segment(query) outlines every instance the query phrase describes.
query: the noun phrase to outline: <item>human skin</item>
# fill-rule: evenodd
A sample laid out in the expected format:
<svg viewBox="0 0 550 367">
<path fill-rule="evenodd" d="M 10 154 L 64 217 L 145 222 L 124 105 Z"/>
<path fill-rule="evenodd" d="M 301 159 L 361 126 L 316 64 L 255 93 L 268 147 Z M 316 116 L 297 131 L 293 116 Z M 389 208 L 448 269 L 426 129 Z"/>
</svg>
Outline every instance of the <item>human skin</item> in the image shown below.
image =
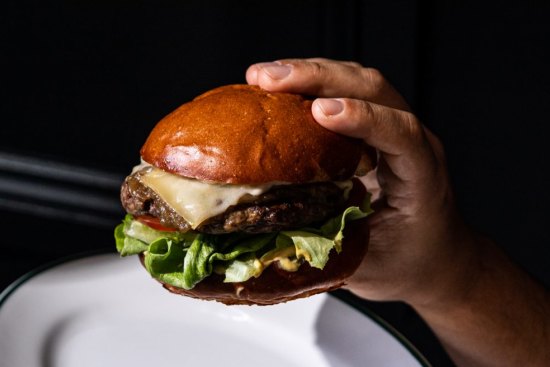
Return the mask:
<svg viewBox="0 0 550 367">
<path fill-rule="evenodd" d="M 271 91 L 300 93 L 319 97 L 313 102 L 312 113 L 318 123 L 335 132 L 362 139 L 378 151 L 378 167 L 362 180 L 374 196 L 375 213 L 367 219 L 371 232 L 368 252 L 361 266 L 349 281 L 348 288 L 360 297 L 373 300 L 399 300 L 410 304 L 432 328 L 456 364 L 460 366 L 550 366 L 550 294 L 510 261 L 491 240 L 475 232 L 463 222 L 456 210 L 446 165 L 444 150 L 440 140 L 416 119 L 406 102 L 378 71 L 358 63 L 318 59 L 291 59 L 255 64 L 249 67 L 246 73 L 247 82 Z"/>
</svg>

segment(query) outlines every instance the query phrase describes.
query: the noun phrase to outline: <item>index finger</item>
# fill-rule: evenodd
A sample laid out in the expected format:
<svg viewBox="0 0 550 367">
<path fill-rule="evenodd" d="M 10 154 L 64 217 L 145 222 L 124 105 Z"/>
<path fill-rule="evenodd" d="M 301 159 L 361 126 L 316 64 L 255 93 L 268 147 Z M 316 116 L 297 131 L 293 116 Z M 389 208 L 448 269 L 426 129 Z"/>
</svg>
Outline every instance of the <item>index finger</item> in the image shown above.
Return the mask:
<svg viewBox="0 0 550 367">
<path fill-rule="evenodd" d="M 268 63 L 259 63 L 250 66 L 245 74 L 249 84 L 258 85 L 264 89 L 276 92 L 290 92 L 325 97 L 344 97 L 364 100 L 391 107 L 404 110 L 410 110 L 409 106 L 397 91 L 391 85 L 378 70 L 371 68 L 365 68 L 354 62 L 347 62 L 318 58 L 311 59 L 286 59 Z"/>
</svg>

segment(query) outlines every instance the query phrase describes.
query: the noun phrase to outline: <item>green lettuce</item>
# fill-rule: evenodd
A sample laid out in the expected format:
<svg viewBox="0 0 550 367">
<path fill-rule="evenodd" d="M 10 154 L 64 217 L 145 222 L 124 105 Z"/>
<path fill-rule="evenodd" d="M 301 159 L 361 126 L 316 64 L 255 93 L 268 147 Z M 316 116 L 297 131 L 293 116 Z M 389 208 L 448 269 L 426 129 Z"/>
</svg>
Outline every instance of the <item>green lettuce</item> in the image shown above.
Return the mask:
<svg viewBox="0 0 550 367">
<path fill-rule="evenodd" d="M 330 250 L 335 247 L 335 242 L 333 239 L 324 237 L 312 232 L 302 231 L 285 231 L 281 233 L 290 239 L 295 247 L 296 257 L 301 258 L 308 262 L 313 267 L 323 269 L 329 257 Z"/>
<path fill-rule="evenodd" d="M 340 215 L 329 220 L 318 228 L 306 228 L 269 234 L 241 234 L 211 235 L 194 232 L 181 233 L 155 230 L 127 215 L 122 223 L 115 228 L 115 238 L 117 250 L 122 256 L 135 255 L 143 252 L 145 267 L 152 276 L 168 284 L 185 289 L 190 289 L 215 271 L 225 274 L 224 282 L 243 282 L 253 277 L 258 277 L 268 265 L 277 260 L 285 270 L 296 271 L 301 263 L 307 261 L 312 267 L 323 269 L 333 248 L 339 254 L 342 250 L 343 231 L 347 222 L 363 218 L 372 212 L 368 200 L 360 207 L 349 207 Z"/>
<path fill-rule="evenodd" d="M 122 223 L 115 228 L 115 238 L 117 250 L 122 256 L 133 255 L 146 251 L 151 243 L 158 239 L 163 238 L 174 240 L 179 242 L 194 237 L 196 234 L 188 233 L 184 233 L 173 231 L 158 231 L 134 219 L 131 215 L 127 214 Z"/>
<path fill-rule="evenodd" d="M 242 282 L 247 280 L 253 277 L 258 277 L 262 272 L 264 267 L 260 260 L 253 254 L 249 254 L 239 259 L 237 259 L 229 263 L 229 265 L 225 271 L 225 277 L 224 282 L 230 283 L 233 282 Z"/>
</svg>

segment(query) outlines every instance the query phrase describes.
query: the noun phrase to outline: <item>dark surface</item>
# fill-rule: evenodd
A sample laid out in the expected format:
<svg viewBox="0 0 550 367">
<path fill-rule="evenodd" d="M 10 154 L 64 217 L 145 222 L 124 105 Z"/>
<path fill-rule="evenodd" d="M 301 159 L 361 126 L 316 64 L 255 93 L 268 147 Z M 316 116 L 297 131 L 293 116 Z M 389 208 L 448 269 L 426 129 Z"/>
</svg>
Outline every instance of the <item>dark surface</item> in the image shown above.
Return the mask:
<svg viewBox="0 0 550 367">
<path fill-rule="evenodd" d="M 550 106 L 550 2 L 518 2 L 513 5 L 502 3 L 495 7 L 472 1 L 462 1 L 456 6 L 434 1 L 434 6 L 423 14 L 431 19 L 423 29 L 421 50 L 424 57 L 420 74 L 423 82 L 419 89 L 418 110 L 421 116 L 445 144 L 451 176 L 462 213 L 471 224 L 495 240 L 513 259 L 545 284 L 550 287 L 550 272 L 548 266 L 550 255 L 550 233 L 545 229 L 550 216 L 547 209 L 550 204 L 547 173 L 549 153 L 548 147 Z"/>
<path fill-rule="evenodd" d="M 550 107 L 549 38 L 550 3 L 541 1 L 510 4 L 503 2 L 390 1 L 281 1 L 267 5 L 259 1 L 222 2 L 218 1 L 155 2 L 49 1 L 3 1 L 0 19 L 2 54 L 0 61 L 0 101 L 2 114 L 0 151 L 41 159 L 34 167 L 41 167 L 46 162 L 60 162 L 71 167 L 88 167 L 121 180 L 138 161 L 137 152 L 154 124 L 181 103 L 217 85 L 244 82 L 244 72 L 249 63 L 287 57 L 325 57 L 354 60 L 380 69 L 408 99 L 424 122 L 441 137 L 445 145 L 459 206 L 468 222 L 497 241 L 516 262 L 545 284 L 550 285 L 547 209 L 550 203 L 546 177 Z M 3 233 L 0 279 L 1 289 L 32 267 L 70 253 L 113 246 L 112 229 L 123 211 L 116 205 L 118 193 L 114 186 L 100 187 L 100 180 L 68 181 L 63 178 L 0 165 L 0 212 Z M 412 338 L 433 356 L 436 365 L 447 365 L 424 327 L 407 306 L 373 305 L 379 313 L 402 329 L 414 324 Z M 96 205 L 96 199 L 88 200 L 86 208 L 78 204 L 91 197 L 105 199 L 105 205 Z M 74 193 L 72 201 L 67 203 L 68 192 Z"/>
</svg>

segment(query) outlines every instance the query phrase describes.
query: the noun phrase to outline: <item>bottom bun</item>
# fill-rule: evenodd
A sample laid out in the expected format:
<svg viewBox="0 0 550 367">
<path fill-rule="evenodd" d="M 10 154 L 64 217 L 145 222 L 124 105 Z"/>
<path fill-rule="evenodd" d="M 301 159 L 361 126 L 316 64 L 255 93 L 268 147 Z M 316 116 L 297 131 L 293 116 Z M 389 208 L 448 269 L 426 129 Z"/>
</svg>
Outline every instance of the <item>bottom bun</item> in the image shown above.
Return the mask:
<svg viewBox="0 0 550 367">
<path fill-rule="evenodd" d="M 229 305 L 241 304 L 248 305 L 270 305 L 289 301 L 336 289 L 345 285 L 348 279 L 360 265 L 367 251 L 369 232 L 366 218 L 346 223 L 341 253 L 337 255 L 336 250 L 332 250 L 328 261 L 323 269 L 312 268 L 307 262 L 302 264 L 296 272 L 289 272 L 280 268 L 276 262 L 266 268 L 258 278 L 252 278 L 242 283 L 223 283 L 224 275 L 212 274 L 196 285 L 193 289 L 187 290 L 163 283 L 164 287 L 170 292 L 204 300 L 214 300 Z M 365 188 L 356 180 L 348 202 L 356 204 L 363 200 L 366 193 Z M 139 256 L 143 264 L 143 255 Z"/>
</svg>

